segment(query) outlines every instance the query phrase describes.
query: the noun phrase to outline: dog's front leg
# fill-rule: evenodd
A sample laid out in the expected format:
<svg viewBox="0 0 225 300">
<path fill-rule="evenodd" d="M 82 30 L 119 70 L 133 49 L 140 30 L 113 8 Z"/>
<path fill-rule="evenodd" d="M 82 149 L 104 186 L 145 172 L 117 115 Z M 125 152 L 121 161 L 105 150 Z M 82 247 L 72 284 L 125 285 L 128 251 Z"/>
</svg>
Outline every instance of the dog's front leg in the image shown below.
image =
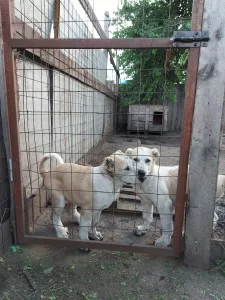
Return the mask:
<svg viewBox="0 0 225 300">
<path fill-rule="evenodd" d="M 162 228 L 162 236 L 155 241 L 155 246 L 158 247 L 166 247 L 170 244 L 171 238 L 173 231 L 173 227 L 172 214 L 173 210 L 172 203 L 171 199 L 169 197 L 159 196 L 158 205 L 158 211 L 160 215 L 160 217 Z"/>
<path fill-rule="evenodd" d="M 89 232 L 89 238 L 92 239 L 96 240 L 100 240 L 100 242 L 104 238 L 100 231 L 99 233 L 96 228 L 96 227 L 99 221 L 101 213 L 101 210 L 96 210 L 93 212 L 92 219 L 92 224 L 91 228 Z"/>
<path fill-rule="evenodd" d="M 80 217 L 79 232 L 79 236 L 81 240 L 87 241 L 89 240 L 88 233 L 91 225 L 92 219 L 92 214 L 90 209 L 86 210 L 82 209 Z M 85 252 L 89 252 L 92 250 L 88 248 L 80 248 L 80 250 Z"/>
<path fill-rule="evenodd" d="M 143 211 L 142 212 L 143 224 L 139 226 L 137 226 L 135 230 L 135 234 L 139 236 L 142 235 L 143 235 L 149 230 L 151 222 L 153 222 L 153 210 L 154 208 L 152 204 L 147 197 L 145 197 L 141 196 L 142 206 Z"/>
<path fill-rule="evenodd" d="M 80 218 L 79 231 L 79 236 L 81 240 L 89 240 L 88 233 L 91 226 L 92 218 L 92 213 L 90 209 L 86 209 L 88 210 L 82 210 Z"/>
</svg>

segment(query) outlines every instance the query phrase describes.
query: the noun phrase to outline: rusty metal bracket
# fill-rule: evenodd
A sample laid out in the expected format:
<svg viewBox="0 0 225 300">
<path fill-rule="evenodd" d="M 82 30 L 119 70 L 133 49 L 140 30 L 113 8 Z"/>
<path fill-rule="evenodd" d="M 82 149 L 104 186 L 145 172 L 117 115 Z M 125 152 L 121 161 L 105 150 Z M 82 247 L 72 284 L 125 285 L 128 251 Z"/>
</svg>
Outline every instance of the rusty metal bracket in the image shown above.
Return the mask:
<svg viewBox="0 0 225 300">
<path fill-rule="evenodd" d="M 201 47 L 207 47 L 208 45 L 208 41 L 210 40 L 208 31 L 175 31 L 173 36 L 171 39 L 171 40 L 173 43 L 173 47 L 177 48 L 181 48 L 194 47 L 194 48 Z"/>
</svg>

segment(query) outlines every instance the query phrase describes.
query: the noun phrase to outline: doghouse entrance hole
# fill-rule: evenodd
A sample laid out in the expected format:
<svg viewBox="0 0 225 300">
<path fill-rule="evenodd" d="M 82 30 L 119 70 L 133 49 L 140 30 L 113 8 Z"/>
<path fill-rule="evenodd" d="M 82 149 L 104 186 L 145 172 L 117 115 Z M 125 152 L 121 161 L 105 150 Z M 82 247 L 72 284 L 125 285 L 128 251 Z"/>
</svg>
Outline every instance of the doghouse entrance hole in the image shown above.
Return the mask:
<svg viewBox="0 0 225 300">
<path fill-rule="evenodd" d="M 154 112 L 153 115 L 153 125 L 162 125 L 163 123 L 163 112 Z"/>
</svg>

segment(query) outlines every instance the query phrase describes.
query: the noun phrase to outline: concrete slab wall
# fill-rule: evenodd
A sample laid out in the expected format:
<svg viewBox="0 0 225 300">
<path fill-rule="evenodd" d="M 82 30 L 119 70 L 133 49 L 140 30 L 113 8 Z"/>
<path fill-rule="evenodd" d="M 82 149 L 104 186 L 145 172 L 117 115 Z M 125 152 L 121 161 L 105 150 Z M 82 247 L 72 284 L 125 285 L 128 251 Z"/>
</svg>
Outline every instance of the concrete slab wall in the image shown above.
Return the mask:
<svg viewBox="0 0 225 300">
<path fill-rule="evenodd" d="M 65 74 L 62 70 L 57 70 L 43 63 L 32 55 L 23 54 L 17 62 L 18 89 L 19 101 L 21 154 L 23 181 L 27 197 L 36 192 L 41 182 L 38 172 L 38 162 L 43 154 L 49 152 L 58 152 L 66 162 L 76 162 L 101 141 L 102 137 L 112 131 L 114 125 L 113 116 L 115 101 L 94 89 Z M 91 21 L 78 1 L 66 0 L 60 0 L 59 38 L 100 38 Z M 45 1 L 23 0 L 15 0 L 15 15 L 38 33 L 44 38 L 52 35 L 52 25 L 54 6 L 54 1 L 50 0 Z M 92 76 L 93 80 L 97 80 L 107 86 L 107 78 L 106 73 L 107 57 L 103 50 L 71 49 L 62 49 L 62 53 L 74 62 L 73 67 L 81 69 Z M 48 54 L 44 53 L 45 59 Z M 53 161 L 51 167 L 55 166 Z"/>
<path fill-rule="evenodd" d="M 50 95 L 49 70 L 27 59 L 27 60 L 19 60 L 17 64 L 17 69 L 19 92 L 19 112 L 20 118 L 19 122 L 20 128 L 21 153 L 23 180 L 27 196 L 35 193 L 41 181 L 38 171 L 38 162 L 44 153 L 53 152 L 59 153 L 66 162 L 76 162 L 84 156 L 89 150 L 100 142 L 103 136 L 110 133 L 113 129 L 114 123 L 113 124 L 115 102 L 99 92 L 83 84 L 56 70 L 53 70 L 53 83 L 52 96 Z M 55 166 L 53 161 L 51 167 Z"/>
</svg>

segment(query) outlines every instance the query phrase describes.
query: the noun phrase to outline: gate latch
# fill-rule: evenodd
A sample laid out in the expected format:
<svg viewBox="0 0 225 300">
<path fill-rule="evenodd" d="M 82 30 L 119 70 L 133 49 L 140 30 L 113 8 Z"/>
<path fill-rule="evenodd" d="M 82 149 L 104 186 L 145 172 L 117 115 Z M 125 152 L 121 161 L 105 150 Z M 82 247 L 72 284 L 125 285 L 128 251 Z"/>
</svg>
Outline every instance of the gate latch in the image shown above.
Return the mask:
<svg viewBox="0 0 225 300">
<path fill-rule="evenodd" d="M 178 48 L 184 48 L 203 47 L 207 47 L 208 45 L 208 41 L 210 40 L 208 31 L 175 31 L 173 37 L 170 39 L 173 43 L 173 47 Z"/>
</svg>

